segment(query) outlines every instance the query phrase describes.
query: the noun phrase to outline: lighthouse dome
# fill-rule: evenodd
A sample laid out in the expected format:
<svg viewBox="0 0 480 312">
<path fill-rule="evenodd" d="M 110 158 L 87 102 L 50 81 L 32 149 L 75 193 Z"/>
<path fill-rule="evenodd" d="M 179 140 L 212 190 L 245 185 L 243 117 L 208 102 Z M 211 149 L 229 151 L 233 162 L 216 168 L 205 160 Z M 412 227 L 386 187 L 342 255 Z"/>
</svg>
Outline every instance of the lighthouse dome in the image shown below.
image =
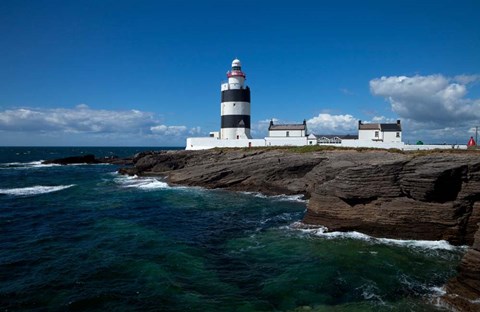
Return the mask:
<svg viewBox="0 0 480 312">
<path fill-rule="evenodd" d="M 232 67 L 241 67 L 241 63 L 240 60 L 236 59 L 235 58 L 232 62 Z"/>
</svg>

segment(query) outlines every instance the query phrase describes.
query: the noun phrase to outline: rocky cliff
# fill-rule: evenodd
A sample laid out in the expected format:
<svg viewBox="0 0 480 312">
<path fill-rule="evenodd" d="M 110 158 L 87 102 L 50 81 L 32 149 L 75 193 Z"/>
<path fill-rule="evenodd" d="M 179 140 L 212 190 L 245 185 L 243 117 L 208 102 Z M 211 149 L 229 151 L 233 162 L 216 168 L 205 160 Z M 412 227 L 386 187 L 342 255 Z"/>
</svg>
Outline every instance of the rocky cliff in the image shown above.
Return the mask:
<svg viewBox="0 0 480 312">
<path fill-rule="evenodd" d="M 478 230 L 475 235 L 475 239 L 472 247 L 468 251 L 463 258 L 458 269 L 458 275 L 448 282 L 446 286 L 447 293 L 442 299 L 450 306 L 459 311 L 472 312 L 480 311 L 480 230 Z"/>
<path fill-rule="evenodd" d="M 457 279 L 448 284 L 450 304 L 468 311 L 451 298 L 461 298 L 467 288 L 469 292 L 466 301 L 471 302 L 480 298 L 480 260 L 478 224 L 480 220 L 480 154 L 473 152 L 455 152 L 399 153 L 378 150 L 372 151 L 339 150 L 299 153 L 297 149 L 251 149 L 245 150 L 174 151 L 141 153 L 133 159 L 134 167 L 120 169 L 121 173 L 128 174 L 165 176 L 170 183 L 236 190 L 260 192 L 267 194 L 303 194 L 310 199 L 304 219 L 304 223 L 323 225 L 330 230 L 347 231 L 356 230 L 373 236 L 405 239 L 444 240 L 457 245 L 469 244 L 473 246 L 462 261 Z M 477 238 L 473 245 L 475 233 Z"/>
</svg>

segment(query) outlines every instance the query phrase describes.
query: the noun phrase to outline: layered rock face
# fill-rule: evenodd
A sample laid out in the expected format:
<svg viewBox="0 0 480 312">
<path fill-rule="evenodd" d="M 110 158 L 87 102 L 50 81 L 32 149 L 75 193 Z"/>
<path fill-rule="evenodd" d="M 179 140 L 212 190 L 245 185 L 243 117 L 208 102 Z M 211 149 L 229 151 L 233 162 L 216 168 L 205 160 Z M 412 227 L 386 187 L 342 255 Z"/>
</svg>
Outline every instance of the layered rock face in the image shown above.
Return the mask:
<svg viewBox="0 0 480 312">
<path fill-rule="evenodd" d="M 480 206 L 475 204 L 480 197 L 480 159 L 477 155 L 459 154 L 442 154 L 422 156 L 406 156 L 365 162 L 356 160 L 347 166 L 338 169 L 336 176 L 328 180 L 316 183 L 305 219 L 305 223 L 321 224 L 332 230 L 348 231 L 355 230 L 376 236 L 409 239 L 446 240 L 454 244 L 472 244 L 474 234 L 480 221 Z"/>
<path fill-rule="evenodd" d="M 430 153 L 426 155 L 393 153 L 386 151 L 369 151 L 339 150 L 322 152 L 296 153 L 285 150 L 254 149 L 246 150 L 176 151 L 140 153 L 133 160 L 135 167 L 122 169 L 122 173 L 130 174 L 166 176 L 171 184 L 193 185 L 211 188 L 225 188 L 233 190 L 260 192 L 267 194 L 303 194 L 310 199 L 304 223 L 326 226 L 330 230 L 350 231 L 354 230 L 376 236 L 407 239 L 446 240 L 453 244 L 472 244 L 474 234 L 480 221 L 480 204 L 475 204 L 480 198 L 480 156 L 475 153 Z"/>
</svg>

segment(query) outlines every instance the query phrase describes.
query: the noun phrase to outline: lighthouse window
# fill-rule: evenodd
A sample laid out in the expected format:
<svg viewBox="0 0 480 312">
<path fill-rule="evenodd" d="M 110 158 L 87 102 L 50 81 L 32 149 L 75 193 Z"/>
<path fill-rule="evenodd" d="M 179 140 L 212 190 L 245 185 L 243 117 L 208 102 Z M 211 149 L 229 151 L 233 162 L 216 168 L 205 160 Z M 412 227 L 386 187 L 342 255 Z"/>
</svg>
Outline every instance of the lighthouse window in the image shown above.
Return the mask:
<svg viewBox="0 0 480 312">
<path fill-rule="evenodd" d="M 286 131 L 286 137 L 289 137 L 289 131 Z"/>
<path fill-rule="evenodd" d="M 396 137 L 399 138 L 400 136 L 400 132 L 396 132 Z"/>
<path fill-rule="evenodd" d="M 375 137 L 378 138 L 379 136 L 379 131 L 375 131 Z"/>
</svg>

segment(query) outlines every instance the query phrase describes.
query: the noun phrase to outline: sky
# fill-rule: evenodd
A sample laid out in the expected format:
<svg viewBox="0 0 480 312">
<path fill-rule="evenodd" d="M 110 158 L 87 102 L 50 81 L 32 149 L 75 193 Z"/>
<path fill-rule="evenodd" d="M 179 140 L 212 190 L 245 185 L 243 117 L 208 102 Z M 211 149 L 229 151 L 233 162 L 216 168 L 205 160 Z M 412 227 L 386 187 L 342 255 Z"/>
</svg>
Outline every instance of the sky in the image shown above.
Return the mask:
<svg viewBox="0 0 480 312">
<path fill-rule="evenodd" d="M 404 142 L 412 144 L 419 140 L 429 143 L 466 143 L 480 122 L 480 1 L 421 1 L 304 1 L 263 1 L 259 0 L 227 1 L 137 1 L 1 0 L 0 5 L 0 146 L 185 146 L 185 137 L 202 136 L 220 129 L 220 87 L 234 58 L 240 58 L 251 92 L 252 135 L 256 138 L 266 137 L 269 120 L 281 123 L 301 123 L 305 118 L 310 134 L 357 134 L 358 120 L 366 122 L 394 122 L 401 119 Z"/>
</svg>

